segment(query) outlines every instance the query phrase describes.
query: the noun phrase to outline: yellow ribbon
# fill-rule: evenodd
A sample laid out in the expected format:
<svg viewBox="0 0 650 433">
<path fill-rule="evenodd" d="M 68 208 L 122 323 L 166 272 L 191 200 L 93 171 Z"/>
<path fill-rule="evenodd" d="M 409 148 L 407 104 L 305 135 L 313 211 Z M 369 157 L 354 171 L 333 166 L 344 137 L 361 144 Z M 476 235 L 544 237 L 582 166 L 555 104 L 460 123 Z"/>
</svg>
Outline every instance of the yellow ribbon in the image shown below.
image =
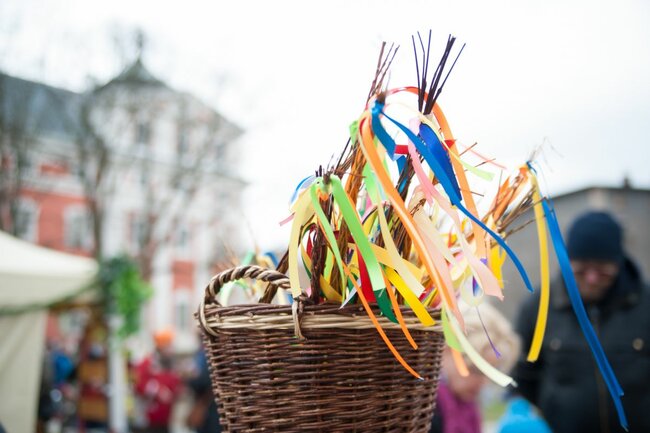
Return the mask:
<svg viewBox="0 0 650 433">
<path fill-rule="evenodd" d="M 288 269 L 291 288 L 291 294 L 296 299 L 302 292 L 300 285 L 298 261 L 298 252 L 301 242 L 302 227 L 306 223 L 313 217 L 314 211 L 308 208 L 311 202 L 309 191 L 303 191 L 294 204 L 292 208 L 294 215 L 292 223 L 290 237 L 288 253 Z"/>
<path fill-rule="evenodd" d="M 533 199 L 535 203 L 534 210 L 539 242 L 540 266 L 540 276 L 541 280 L 540 295 L 540 302 L 538 310 L 538 315 L 531 345 L 528 355 L 527 360 L 533 362 L 538 359 L 545 332 L 547 320 L 549 303 L 550 289 L 549 258 L 547 240 L 547 229 L 537 181 L 534 175 L 530 177 L 533 185 Z"/>
</svg>

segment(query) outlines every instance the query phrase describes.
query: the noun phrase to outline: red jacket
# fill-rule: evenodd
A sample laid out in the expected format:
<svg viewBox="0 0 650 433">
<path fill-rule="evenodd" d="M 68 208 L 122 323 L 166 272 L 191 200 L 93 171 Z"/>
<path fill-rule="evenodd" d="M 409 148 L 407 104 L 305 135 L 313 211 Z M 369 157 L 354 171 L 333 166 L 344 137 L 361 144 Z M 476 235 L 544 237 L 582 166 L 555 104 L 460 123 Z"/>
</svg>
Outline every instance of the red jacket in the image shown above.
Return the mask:
<svg viewBox="0 0 650 433">
<path fill-rule="evenodd" d="M 178 374 L 170 369 L 163 369 L 155 359 L 147 358 L 141 364 L 136 367 L 135 388 L 136 394 L 141 397 L 145 404 L 146 416 L 150 427 L 157 426 L 168 426 L 170 422 L 174 403 L 180 391 L 182 382 Z"/>
</svg>

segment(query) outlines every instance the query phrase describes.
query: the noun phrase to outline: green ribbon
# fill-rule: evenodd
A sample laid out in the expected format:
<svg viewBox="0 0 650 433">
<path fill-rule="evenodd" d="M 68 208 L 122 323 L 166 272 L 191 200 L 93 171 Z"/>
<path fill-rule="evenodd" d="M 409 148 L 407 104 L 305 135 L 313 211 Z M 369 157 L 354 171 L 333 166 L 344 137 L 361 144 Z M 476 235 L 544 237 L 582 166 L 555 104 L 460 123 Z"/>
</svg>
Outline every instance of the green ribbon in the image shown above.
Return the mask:
<svg viewBox="0 0 650 433">
<path fill-rule="evenodd" d="M 397 323 L 386 288 L 380 265 L 372 250 L 371 245 L 364 232 L 359 216 L 344 189 L 339 178 L 334 175 L 330 176 L 331 191 L 335 201 L 339 208 L 343 218 L 346 223 L 364 261 L 366 265 L 373 290 L 379 307 L 383 315 L 393 322 Z"/>
</svg>

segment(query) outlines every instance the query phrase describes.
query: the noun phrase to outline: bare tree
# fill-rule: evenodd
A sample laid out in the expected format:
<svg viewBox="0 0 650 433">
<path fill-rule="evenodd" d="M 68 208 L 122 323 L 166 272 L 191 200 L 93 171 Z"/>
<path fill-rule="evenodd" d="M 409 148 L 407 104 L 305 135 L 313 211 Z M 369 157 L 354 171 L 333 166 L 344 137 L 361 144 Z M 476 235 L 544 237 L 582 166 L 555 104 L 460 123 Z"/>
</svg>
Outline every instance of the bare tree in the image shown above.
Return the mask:
<svg viewBox="0 0 650 433">
<path fill-rule="evenodd" d="M 33 193 L 31 198 L 37 202 L 45 198 L 55 185 L 55 182 L 42 183 L 36 187 L 35 182 L 38 176 L 38 163 L 45 156 L 60 162 L 64 155 L 49 153 L 43 148 L 43 137 L 49 134 L 63 133 L 65 128 L 59 116 L 67 115 L 68 108 L 59 102 L 74 93 L 6 75 L 0 72 L 0 229 L 21 237 L 27 228 L 28 222 L 22 214 L 21 200 L 27 187 L 32 187 Z"/>
<path fill-rule="evenodd" d="M 138 261 L 143 277 L 148 280 L 152 277 L 154 259 L 161 247 L 171 245 L 176 237 L 178 226 L 184 221 L 202 189 L 227 176 L 218 165 L 221 150 L 241 132 L 217 113 L 187 95 L 175 92 L 161 84 L 140 82 L 127 71 L 123 79 L 89 92 L 82 106 L 76 144 L 80 169 L 78 173 L 85 192 L 92 223 L 96 255 L 101 258 L 104 248 L 104 224 L 115 195 L 129 176 L 133 188 L 138 187 L 141 200 L 132 227 L 134 244 L 130 245 L 130 251 Z M 176 131 L 174 135 L 163 137 L 156 131 L 162 127 Z M 159 125 L 159 118 L 167 119 L 166 125 Z M 141 68 L 137 61 L 134 67 Z"/>
<path fill-rule="evenodd" d="M 207 182 L 214 181 L 217 173 L 207 167 L 206 161 L 215 160 L 216 137 L 222 125 L 222 118 L 217 115 L 200 125 L 196 125 L 194 120 L 189 119 L 181 112 L 177 124 L 180 135 L 194 135 L 196 139 L 190 144 L 191 137 L 179 137 L 179 147 L 186 146 L 178 149 L 176 162 L 166 168 L 161 177 L 149 177 L 143 186 L 145 201 L 144 223 L 138 247 L 138 259 L 143 275 L 146 279 L 152 274 L 155 255 L 162 245 L 173 243 L 176 237 L 184 235 L 176 228 L 183 227 L 187 211 L 193 204 L 201 187 Z M 198 134 L 191 134 L 191 131 L 198 131 Z M 180 144 L 186 139 L 186 145 Z"/>
<path fill-rule="evenodd" d="M 26 172 L 29 167 L 29 151 L 33 144 L 32 135 L 27 132 L 27 125 L 31 116 L 29 108 L 31 102 L 29 98 L 10 98 L 8 85 L 9 77 L 0 73 L 0 229 L 7 232 L 17 235 L 23 230 L 18 222 L 19 202 L 18 198 L 24 182 Z"/>
<path fill-rule="evenodd" d="M 40 124 L 54 121 L 66 134 L 70 174 L 76 177 L 87 207 L 89 235 L 92 239 L 92 253 L 98 260 L 115 251 L 114 246 L 107 251 L 106 239 L 108 218 L 113 218 L 116 194 L 124 194 L 126 183 L 131 182 L 127 192 L 137 189 L 140 196 L 139 205 L 133 209 L 133 245 L 125 245 L 136 260 L 145 279 L 149 280 L 154 272 L 153 263 L 160 248 L 172 245 L 190 210 L 204 190 L 229 182 L 237 189 L 242 185 L 219 165 L 230 142 L 238 137 L 241 131 L 203 103 L 189 95 L 172 90 L 148 72 L 141 61 L 144 39 L 140 32 L 136 35 L 137 59 L 112 81 L 100 86 L 95 86 L 81 94 L 64 91 L 53 91 L 48 86 L 37 84 L 26 86 L 25 94 L 15 96 L 16 90 L 8 91 L 5 85 L 5 75 L 0 76 L 0 229 L 20 233 L 20 196 L 31 169 L 35 152 L 41 152 L 40 157 L 47 158 L 53 155 L 43 154 L 39 144 L 51 132 Z M 34 89 L 49 91 L 47 107 L 38 107 L 40 95 Z M 45 197 L 53 185 L 39 185 L 40 190 Z M 47 116 L 39 116 L 38 108 L 46 110 Z M 167 129 L 166 135 L 159 133 L 158 129 Z M 221 199 L 215 194 L 214 200 Z"/>
</svg>

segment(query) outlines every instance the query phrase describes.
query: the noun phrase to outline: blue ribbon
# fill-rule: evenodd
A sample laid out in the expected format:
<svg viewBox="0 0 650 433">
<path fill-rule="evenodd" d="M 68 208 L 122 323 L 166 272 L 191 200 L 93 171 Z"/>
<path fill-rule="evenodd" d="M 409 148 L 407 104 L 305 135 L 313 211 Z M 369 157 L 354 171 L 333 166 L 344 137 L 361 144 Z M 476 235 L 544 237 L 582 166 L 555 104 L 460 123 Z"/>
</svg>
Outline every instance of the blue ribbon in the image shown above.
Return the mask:
<svg viewBox="0 0 650 433">
<path fill-rule="evenodd" d="M 481 221 L 464 207 L 461 202 L 461 198 L 454 187 L 454 183 L 449 178 L 445 170 L 431 152 L 421 138 L 417 136 L 406 127 L 389 116 L 384 113 L 381 113 L 388 119 L 407 135 L 407 136 L 415 145 L 417 149 L 431 168 L 448 196 L 452 204 L 456 206 L 464 214 L 484 230 L 504 249 L 515 265 L 524 282 L 526 287 L 531 293 L 535 290 L 522 264 L 514 252 L 505 242 L 500 236 L 489 228 Z M 379 135 L 375 134 L 384 145 L 386 146 Z M 373 113 L 378 104 L 376 102 Z"/>
<path fill-rule="evenodd" d="M 277 267 L 279 262 L 274 252 L 270 251 L 266 251 L 264 254 L 269 257 L 274 266 Z"/>
<path fill-rule="evenodd" d="M 315 176 L 313 175 L 309 175 L 300 181 L 293 193 L 290 200 L 290 204 L 294 202 L 300 190 L 303 186 L 304 184 L 304 187 L 308 187 L 315 178 Z"/>
<path fill-rule="evenodd" d="M 566 249 L 552 204 L 550 206 L 545 199 L 542 203 L 550 234 L 570 301 L 573 309 L 583 333 L 588 343 L 614 402 L 618 415 L 621 426 L 627 431 L 628 425 L 620 397 L 624 394 L 617 380 L 591 324 L 586 313 L 574 276 L 570 263 L 569 257 Z"/>
<path fill-rule="evenodd" d="M 428 125 L 420 123 L 419 133 L 433 157 L 437 160 L 439 165 L 450 181 L 450 187 L 454 190 L 460 201 L 462 198 L 461 192 L 455 176 L 450 158 L 447 150 L 440 141 L 438 137 Z"/>
<path fill-rule="evenodd" d="M 383 111 L 384 104 L 380 102 L 376 102 L 371 111 L 372 118 L 371 119 L 371 123 L 373 131 L 379 140 L 381 141 L 389 156 L 392 160 L 397 162 L 398 170 L 399 174 L 401 175 L 406 166 L 406 159 L 404 155 L 395 155 L 396 146 L 395 142 L 386 131 L 381 123 L 379 116 Z M 406 184 L 406 180 L 398 185 L 398 190 L 401 194 Z"/>
<path fill-rule="evenodd" d="M 372 114 L 371 123 L 372 129 L 375 135 L 381 141 L 385 148 L 390 158 L 393 160 L 395 159 L 395 150 L 396 146 L 394 141 L 389 135 L 383 127 L 380 120 L 379 116 L 382 112 L 384 105 L 383 103 L 376 101 L 371 111 L 371 116 Z"/>
<path fill-rule="evenodd" d="M 401 175 L 403 171 L 406 167 L 406 159 L 405 157 L 401 157 L 397 159 L 397 162 L 398 168 L 400 175 Z M 398 186 L 398 191 L 401 195 L 406 185 L 407 179 L 405 178 Z"/>
</svg>

